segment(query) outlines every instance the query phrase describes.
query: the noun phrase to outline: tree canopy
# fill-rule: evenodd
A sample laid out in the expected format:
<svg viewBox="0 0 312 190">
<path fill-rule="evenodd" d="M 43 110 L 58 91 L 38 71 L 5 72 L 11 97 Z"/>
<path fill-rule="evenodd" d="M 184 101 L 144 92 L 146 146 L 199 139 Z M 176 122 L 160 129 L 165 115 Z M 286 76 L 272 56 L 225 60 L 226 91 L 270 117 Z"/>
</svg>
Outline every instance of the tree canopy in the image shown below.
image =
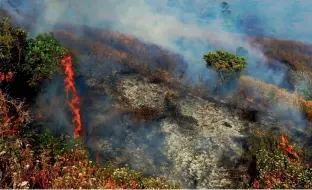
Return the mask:
<svg viewBox="0 0 312 190">
<path fill-rule="evenodd" d="M 61 62 L 62 58 L 71 53 L 55 39 L 52 33 L 41 34 L 33 38 L 27 39 L 28 32 L 20 27 L 16 27 L 10 23 L 10 19 L 6 17 L 0 21 L 0 89 L 8 92 L 13 97 L 31 99 L 35 96 L 37 89 L 39 89 L 42 82 L 47 79 L 52 79 L 54 73 L 63 72 Z"/>
<path fill-rule="evenodd" d="M 204 55 L 204 57 L 203 57 L 206 62 L 206 66 L 209 68 L 211 68 L 218 72 L 224 73 L 235 72 L 241 72 L 247 65 L 247 61 L 245 57 L 238 56 L 225 51 L 218 51 L 214 52 L 210 52 Z"/>
<path fill-rule="evenodd" d="M 33 38 L 27 40 L 27 32 L 21 28 L 17 27 L 13 27 L 8 18 L 4 18 L 0 23 L 0 73 L 2 81 L 10 75 L 17 73 L 24 76 L 24 79 L 27 80 L 29 86 L 37 86 L 39 82 L 45 79 L 51 79 L 54 73 L 62 71 L 60 62 L 63 57 L 69 54 L 69 51 L 58 42 L 54 37 L 52 33 L 41 34 Z"/>
<path fill-rule="evenodd" d="M 60 61 L 64 56 L 68 54 L 68 50 L 61 45 L 54 37 L 51 32 L 48 34 L 43 34 L 39 35 L 33 39 L 29 39 L 26 56 L 26 63 L 24 67 L 23 66 L 23 71 L 27 72 L 31 76 L 29 80 L 30 85 L 36 85 L 39 80 L 44 79 L 51 79 L 55 72 L 61 72 L 61 66 Z"/>
<path fill-rule="evenodd" d="M 206 67 L 215 70 L 218 74 L 218 83 L 215 88 L 214 92 L 218 92 L 221 86 L 223 86 L 226 81 L 232 83 L 231 86 L 235 86 L 236 82 L 236 80 L 239 76 L 244 68 L 246 68 L 247 64 L 246 58 L 244 57 L 238 56 L 225 51 L 217 51 L 213 52 L 210 52 L 204 55 L 203 58 L 206 62 Z"/>
</svg>

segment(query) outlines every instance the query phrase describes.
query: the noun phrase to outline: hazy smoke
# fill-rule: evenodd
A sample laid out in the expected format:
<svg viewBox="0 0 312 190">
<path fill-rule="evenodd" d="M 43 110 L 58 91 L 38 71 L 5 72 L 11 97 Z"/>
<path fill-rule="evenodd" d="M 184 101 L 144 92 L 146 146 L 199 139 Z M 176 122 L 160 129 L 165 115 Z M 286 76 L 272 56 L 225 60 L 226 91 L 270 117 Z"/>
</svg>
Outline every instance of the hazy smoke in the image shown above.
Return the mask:
<svg viewBox="0 0 312 190">
<path fill-rule="evenodd" d="M 53 30 L 57 23 L 85 24 L 91 27 L 110 29 L 121 32 L 131 34 L 144 41 L 156 44 L 183 55 L 186 59 L 189 66 L 188 74 L 196 80 L 198 72 L 207 80 L 214 78 L 214 72 L 206 69 L 202 57 L 204 53 L 219 49 L 223 49 L 234 53 L 237 47 L 245 47 L 248 51 L 248 67 L 246 74 L 278 85 L 282 83 L 286 73 L 284 69 L 277 71 L 269 69 L 263 64 L 258 65 L 257 62 L 266 59 L 261 50 L 251 46 L 248 41 L 244 38 L 245 34 L 266 36 L 311 42 L 312 24 L 308 20 L 312 15 L 312 2 L 308 0 L 255 0 L 228 0 L 231 13 L 231 17 L 226 19 L 222 16 L 220 6 L 222 1 L 216 0 L 80 0 L 36 0 L 15 2 L 7 0 L 2 2 L 1 6 L 11 10 L 22 23 L 23 17 L 18 17 L 21 11 L 33 14 L 33 26 L 30 31 L 32 35 Z M 107 112 L 109 99 L 100 99 L 101 94 L 90 103 L 90 111 L 84 115 L 83 119 L 87 121 L 89 126 L 87 133 L 95 134 L 104 139 L 101 143 L 106 146 L 105 154 L 116 158 L 122 153 L 126 160 L 131 160 L 132 165 L 146 172 L 159 170 L 154 168 L 150 169 L 139 168 L 158 165 L 157 160 L 165 160 L 156 148 L 163 149 L 162 135 L 158 130 L 158 123 L 147 126 L 129 126 L 126 119 L 119 115 L 112 117 Z M 45 113 L 54 121 L 62 121 L 63 123 L 57 125 L 70 127 L 70 122 L 66 117 L 63 99 L 65 97 L 60 97 L 60 104 L 54 104 L 54 109 L 45 109 L 52 112 Z M 50 97 L 57 97 L 59 85 L 50 85 L 38 99 L 38 103 L 44 111 L 43 106 L 47 105 Z M 86 62 L 82 70 L 90 70 L 96 79 L 105 76 L 105 65 L 101 68 L 88 68 Z M 147 159 L 135 157 L 138 155 L 146 155 Z M 106 127 L 97 131 L 96 127 Z M 154 138 L 148 139 L 149 134 Z M 90 93 L 88 97 L 94 97 Z"/>
<path fill-rule="evenodd" d="M 34 26 L 31 32 L 35 34 L 52 30 L 54 25 L 59 22 L 68 22 L 74 24 L 85 24 L 94 27 L 103 28 L 107 28 L 131 34 L 145 41 L 150 42 L 180 53 L 187 58 L 191 66 L 190 74 L 196 73 L 203 69 L 202 56 L 206 52 L 217 49 L 223 49 L 234 52 L 237 47 L 242 46 L 248 49 L 255 56 L 251 56 L 249 62 L 249 73 L 257 77 L 272 83 L 278 84 L 283 79 L 284 73 L 268 72 L 265 66 L 254 68 L 255 62 L 263 58 L 260 51 L 252 49 L 247 41 L 243 39 L 241 34 L 271 36 L 280 38 L 293 39 L 305 41 L 311 41 L 310 33 L 312 32 L 308 19 L 311 12 L 312 3 L 308 0 L 295 1 L 287 0 L 278 0 L 273 3 L 268 0 L 260 1 L 252 0 L 248 1 L 234 0 L 228 1 L 231 12 L 231 17 L 227 20 L 230 26 L 226 24 L 222 17 L 220 5 L 222 1 L 214 0 L 159 0 L 155 1 L 151 0 L 139 0 L 135 1 L 129 0 L 94 0 L 90 1 L 78 0 L 39 0 L 35 1 L 25 1 L 18 6 L 18 3 L 3 3 L 3 6 L 10 7 L 14 11 L 19 10 L 30 11 L 35 15 Z M 254 74 L 256 69 L 260 74 Z M 206 77 L 210 77 L 209 73 Z"/>
</svg>

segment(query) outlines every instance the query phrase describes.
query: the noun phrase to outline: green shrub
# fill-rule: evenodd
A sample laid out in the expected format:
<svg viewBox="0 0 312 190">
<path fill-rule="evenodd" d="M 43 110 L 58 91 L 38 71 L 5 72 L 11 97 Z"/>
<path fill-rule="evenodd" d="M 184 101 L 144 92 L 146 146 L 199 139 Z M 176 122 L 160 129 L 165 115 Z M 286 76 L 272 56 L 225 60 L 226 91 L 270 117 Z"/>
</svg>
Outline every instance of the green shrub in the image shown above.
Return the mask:
<svg viewBox="0 0 312 190">
<path fill-rule="evenodd" d="M 30 86 L 35 86 L 43 79 L 51 79 L 55 73 L 59 73 L 64 72 L 60 62 L 65 56 L 69 53 L 67 49 L 62 46 L 54 37 L 51 32 L 48 34 L 41 34 L 34 38 L 29 40 L 27 50 L 25 64 L 22 70 L 27 73 L 30 77 L 29 82 Z"/>
<path fill-rule="evenodd" d="M 51 131 L 46 129 L 42 132 L 39 132 L 35 131 L 29 132 L 24 135 L 24 138 L 28 138 L 29 143 L 33 144 L 32 149 L 35 153 L 36 154 L 40 154 L 46 149 L 50 150 L 51 157 L 52 156 L 57 156 L 63 153 L 72 149 L 77 142 L 76 142 L 69 137 L 70 136 L 61 135 L 58 137 L 51 132 Z"/>
<path fill-rule="evenodd" d="M 218 84 L 215 90 L 218 90 L 221 85 L 227 81 L 237 79 L 240 75 L 243 69 L 247 67 L 247 61 L 245 57 L 238 56 L 225 51 L 218 51 L 214 52 L 210 52 L 205 55 L 204 55 L 203 59 L 205 60 L 206 64 L 207 67 L 212 69 L 216 71 L 218 74 Z"/>
<path fill-rule="evenodd" d="M 245 67 L 246 69 L 247 63 L 246 58 L 238 56 L 235 55 L 225 51 L 217 51 L 215 52 L 209 52 L 208 54 L 204 55 L 204 59 L 206 62 L 206 66 L 215 70 L 218 72 L 224 73 L 235 72 L 241 72 Z"/>
</svg>

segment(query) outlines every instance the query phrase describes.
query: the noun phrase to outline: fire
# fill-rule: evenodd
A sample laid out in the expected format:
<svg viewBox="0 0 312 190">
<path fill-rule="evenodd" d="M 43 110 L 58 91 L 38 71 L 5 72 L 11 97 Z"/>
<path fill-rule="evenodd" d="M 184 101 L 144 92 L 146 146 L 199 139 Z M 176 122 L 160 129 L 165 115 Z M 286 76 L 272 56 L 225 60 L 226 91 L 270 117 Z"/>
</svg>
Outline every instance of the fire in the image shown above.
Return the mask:
<svg viewBox="0 0 312 190">
<path fill-rule="evenodd" d="M 261 109 L 263 109 L 267 112 L 273 116 L 274 116 L 274 113 L 272 112 L 267 108 L 260 103 L 258 103 L 252 98 L 246 97 L 246 100 L 256 105 Z"/>
<path fill-rule="evenodd" d="M 13 73 L 11 72 L 9 72 L 6 74 L 2 72 L 0 72 L 0 82 L 3 81 L 9 82 L 12 78 L 13 77 Z"/>
<path fill-rule="evenodd" d="M 255 103 L 253 99 L 254 98 L 248 98 L 249 97 L 245 98 L 248 100 L 247 101 L 254 103 Z"/>
<path fill-rule="evenodd" d="M 74 138 L 78 138 L 81 132 L 82 128 L 80 110 L 80 99 L 77 93 L 77 90 L 74 83 L 74 72 L 72 66 L 72 59 L 70 56 L 66 56 L 61 62 L 65 69 L 64 73 L 67 75 L 64 81 L 66 85 L 65 87 L 67 98 L 69 98 L 69 92 L 71 91 L 72 98 L 71 101 L 68 102 L 69 107 L 70 107 L 73 114 L 74 115 L 73 120 L 72 120 L 75 131 L 74 132 Z"/>
<path fill-rule="evenodd" d="M 300 161 L 299 158 L 298 154 L 293 150 L 293 146 L 291 145 L 289 145 L 289 141 L 287 137 L 283 135 L 282 134 L 280 138 L 281 142 L 279 145 L 279 147 L 280 147 L 287 153 L 293 156 L 294 157 L 296 162 L 299 162 Z"/>
</svg>

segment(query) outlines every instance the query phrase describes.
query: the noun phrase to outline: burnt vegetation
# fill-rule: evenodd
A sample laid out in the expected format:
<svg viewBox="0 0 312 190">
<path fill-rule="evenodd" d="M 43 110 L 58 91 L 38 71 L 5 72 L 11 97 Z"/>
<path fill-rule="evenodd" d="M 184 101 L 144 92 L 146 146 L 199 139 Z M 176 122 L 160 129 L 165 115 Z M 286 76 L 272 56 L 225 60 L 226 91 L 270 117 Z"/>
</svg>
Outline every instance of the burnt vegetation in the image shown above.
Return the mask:
<svg viewBox="0 0 312 190">
<path fill-rule="evenodd" d="M 91 28 L 86 26 L 58 25 L 53 33 L 40 35 L 34 38 L 26 39 L 27 31 L 10 23 L 8 19 L 3 19 L 0 28 L 1 57 L 0 74 L 0 135 L 1 139 L 0 148 L 0 188 L 157 188 L 177 188 L 177 185 L 159 177 L 147 177 L 128 168 L 101 167 L 101 162 L 96 163 L 90 161 L 91 157 L 82 139 L 74 140 L 64 135 L 58 136 L 50 131 L 39 132 L 32 128 L 36 122 L 42 118 L 39 113 L 34 113 L 26 108 L 32 107 L 34 99 L 43 86 L 44 81 L 51 80 L 57 75 L 63 73 L 59 63 L 65 56 L 71 55 L 78 75 L 85 77 L 85 81 L 91 81 L 93 88 L 106 93 L 115 101 L 123 105 L 123 108 L 111 108 L 120 115 L 130 115 L 130 124 L 137 124 L 148 123 L 169 115 L 181 125 L 181 130 L 192 130 L 191 126 L 198 121 L 190 117 L 182 116 L 176 101 L 174 90 L 187 93 L 218 102 L 208 95 L 206 81 L 183 86 L 186 79 L 185 73 L 187 65 L 182 56 L 167 51 L 155 45 L 145 43 L 132 36 L 111 31 Z M 221 85 L 227 81 L 234 80 L 239 83 L 239 89 L 236 94 L 220 104 L 240 110 L 242 119 L 252 122 L 258 122 L 258 115 L 264 113 L 274 116 L 270 111 L 270 106 L 276 101 L 282 102 L 278 105 L 282 109 L 289 110 L 293 107 L 298 108 L 307 120 L 312 119 L 311 71 L 312 46 L 298 42 L 256 37 L 248 37 L 254 45 L 260 45 L 267 57 L 273 60 L 278 60 L 289 66 L 296 74 L 291 75 L 290 82 L 296 85 L 301 84 L 293 93 L 247 76 L 242 75 L 242 70 L 246 68 L 247 63 L 244 57 L 248 52 L 241 48 L 237 50 L 237 56 L 224 51 L 211 52 L 203 57 L 208 68 L 212 68 L 218 72 Z M 311 147 L 304 150 L 290 143 L 289 137 L 283 134 L 271 134 L 260 131 L 256 131 L 250 135 L 245 154 L 241 161 L 245 167 L 249 167 L 249 172 L 234 177 L 242 181 L 237 187 L 252 188 L 311 188 Z M 128 98 L 120 96 L 117 83 L 121 77 L 126 75 L 139 75 L 148 82 L 166 86 L 170 89 L 164 97 L 164 109 L 143 106 L 139 107 L 130 107 Z M 231 12 L 227 3 L 222 3 L 223 13 L 230 14 Z M 0 17 L 9 16 L 9 12 L 1 11 Z M 82 31 L 83 35 L 78 35 L 77 30 Z M 225 126 L 231 127 L 230 123 Z"/>
<path fill-rule="evenodd" d="M 38 110 L 34 111 L 30 109 L 36 96 L 40 89 L 44 87 L 43 82 L 51 79 L 58 74 L 62 74 L 61 60 L 66 56 L 73 55 L 75 50 L 71 51 L 56 40 L 53 34 L 42 34 L 33 38 L 26 40 L 27 32 L 21 28 L 15 27 L 11 24 L 9 19 L 6 18 L 1 21 L 0 30 L 1 63 L 0 72 L 0 135 L 1 139 L 0 148 L 0 188 L 173 188 L 177 187 L 174 183 L 168 183 L 165 179 L 158 177 L 147 177 L 138 172 L 133 171 L 128 168 L 118 168 L 110 166 L 104 167 L 100 167 L 100 163 L 92 162 L 87 149 L 83 143 L 83 139 L 78 139 L 74 140 L 70 137 L 63 134 L 55 134 L 50 131 L 41 129 L 45 126 L 37 126 L 39 121 L 47 117 Z M 144 108 L 130 111 L 135 115 L 142 116 L 145 120 L 154 111 Z M 83 47 L 79 50 L 85 51 L 87 49 Z M 75 67 L 77 63 L 74 58 Z M 14 99 L 9 96 L 13 95 Z"/>
</svg>

